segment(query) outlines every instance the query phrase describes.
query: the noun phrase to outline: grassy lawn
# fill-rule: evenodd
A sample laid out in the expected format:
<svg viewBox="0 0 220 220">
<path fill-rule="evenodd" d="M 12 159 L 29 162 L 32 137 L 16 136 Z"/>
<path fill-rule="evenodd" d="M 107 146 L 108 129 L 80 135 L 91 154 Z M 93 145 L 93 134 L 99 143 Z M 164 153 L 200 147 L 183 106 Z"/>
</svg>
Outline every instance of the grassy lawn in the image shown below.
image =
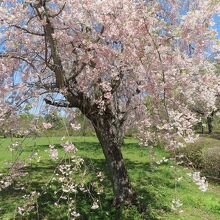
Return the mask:
<svg viewBox="0 0 220 220">
<path fill-rule="evenodd" d="M 159 148 L 152 149 L 139 147 L 137 141 L 131 138 L 126 138 L 124 146 L 122 147 L 123 153 L 132 183 L 135 189 L 138 193 L 141 201 L 147 205 L 147 212 L 141 215 L 132 207 L 123 212 L 120 219 L 156 219 L 179 220 L 220 220 L 220 186 L 210 182 L 208 192 L 201 192 L 195 184 L 187 174 L 194 171 L 187 168 L 176 165 L 173 159 L 159 165 L 155 163 L 164 157 L 169 158 L 168 154 Z M 22 143 L 23 149 L 20 158 L 26 158 L 32 153 L 38 152 L 40 159 L 38 163 L 38 156 L 35 161 L 29 162 L 28 170 L 30 171 L 28 176 L 24 177 L 24 182 L 28 179 L 31 183 L 23 191 L 15 190 L 11 188 L 5 191 L 0 191 L 0 219 L 4 220 L 13 219 L 23 219 L 17 215 L 15 211 L 17 207 L 25 202 L 25 198 L 22 197 L 26 192 L 35 189 L 40 191 L 41 187 L 50 179 L 57 164 L 49 159 L 48 152 L 48 144 L 55 144 L 58 149 L 60 154 L 64 155 L 63 151 L 59 145 L 60 141 L 60 137 L 56 137 L 50 138 L 43 137 L 39 138 L 15 139 L 0 139 L 0 173 L 4 173 L 4 169 L 7 165 L 6 162 L 11 160 L 13 161 L 16 157 L 15 153 L 8 151 L 8 145 L 12 142 L 18 141 Z M 76 195 L 77 205 L 77 210 L 81 215 L 80 219 L 107 219 L 115 219 L 114 215 L 116 211 L 112 206 L 112 194 L 104 159 L 100 146 L 96 138 L 92 137 L 72 137 L 70 138 L 79 150 L 77 154 L 83 157 L 88 168 L 87 169 L 91 177 L 98 171 L 103 171 L 105 175 L 104 184 L 105 187 L 104 192 L 99 198 L 101 206 L 98 210 L 91 210 L 91 200 L 85 195 L 80 193 Z M 57 207 L 53 206 L 53 194 L 48 194 L 42 197 L 39 206 L 40 219 L 56 220 L 57 219 L 67 219 L 65 206 Z M 179 198 L 183 205 L 176 211 L 171 210 L 172 199 Z M 28 219 L 37 219 L 35 215 Z M 174 180 L 178 178 L 182 179 L 179 182 Z M 220 140 L 216 140 L 215 144 L 219 144 Z"/>
</svg>

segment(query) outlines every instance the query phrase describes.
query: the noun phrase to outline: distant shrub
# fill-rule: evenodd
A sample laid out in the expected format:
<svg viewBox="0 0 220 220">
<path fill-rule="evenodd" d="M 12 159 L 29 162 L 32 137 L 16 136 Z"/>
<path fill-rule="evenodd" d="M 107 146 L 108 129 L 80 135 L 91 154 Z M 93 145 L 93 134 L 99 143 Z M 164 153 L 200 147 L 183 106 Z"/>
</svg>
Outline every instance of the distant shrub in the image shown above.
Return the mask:
<svg viewBox="0 0 220 220">
<path fill-rule="evenodd" d="M 212 147 L 214 148 L 209 148 L 204 152 L 203 157 L 203 170 L 207 175 L 220 178 L 220 147 Z"/>
<path fill-rule="evenodd" d="M 130 128 L 126 130 L 125 135 L 127 137 L 135 137 L 135 134 L 137 134 L 137 129 L 135 128 Z"/>
<path fill-rule="evenodd" d="M 198 169 L 202 169 L 203 167 L 203 152 L 205 147 L 204 144 L 198 143 L 193 143 L 195 144 L 191 144 L 183 148 L 180 148 L 178 151 L 179 154 L 182 154 L 186 157 L 180 158 L 186 163 L 184 164 L 189 164 L 191 162 L 194 167 Z"/>
<path fill-rule="evenodd" d="M 184 162 L 184 164 L 188 166 L 192 166 L 197 169 L 202 171 L 206 176 L 215 177 L 219 178 L 220 176 L 220 147 L 214 147 L 208 148 L 202 143 L 195 143 L 187 146 L 178 150 L 178 154 L 181 154 L 185 156 L 180 158 L 180 160 Z"/>
</svg>

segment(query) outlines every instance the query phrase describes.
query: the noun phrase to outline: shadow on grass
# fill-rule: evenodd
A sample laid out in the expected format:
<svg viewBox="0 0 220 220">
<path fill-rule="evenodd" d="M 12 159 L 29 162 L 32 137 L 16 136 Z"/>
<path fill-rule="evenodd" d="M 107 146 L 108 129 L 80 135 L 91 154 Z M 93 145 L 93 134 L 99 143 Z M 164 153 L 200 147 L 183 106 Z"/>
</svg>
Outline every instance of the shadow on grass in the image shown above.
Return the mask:
<svg viewBox="0 0 220 220">
<path fill-rule="evenodd" d="M 100 144 L 98 142 L 82 141 L 74 141 L 73 139 L 73 143 L 77 146 L 78 149 L 83 151 L 87 150 L 91 151 L 102 150 Z M 38 144 L 40 145 L 30 146 L 25 147 L 24 151 L 29 152 L 33 151 L 34 150 L 47 150 L 49 145 L 50 144 Z M 140 149 L 138 143 L 127 143 L 123 145 L 122 148 L 131 149 Z M 59 144 L 53 144 L 57 147 L 55 148 L 64 148 Z"/>
<path fill-rule="evenodd" d="M 146 205 L 147 209 L 146 213 L 140 214 L 132 207 L 128 208 L 127 214 L 122 214 L 120 219 L 132 220 L 135 219 L 146 219 L 150 220 L 157 219 L 155 214 L 151 211 L 155 209 L 166 211 L 169 211 L 168 205 L 163 202 L 164 197 L 160 197 L 161 193 L 158 189 L 160 185 L 172 189 L 175 187 L 173 182 L 169 180 L 172 175 L 169 170 L 156 168 L 148 162 L 139 162 L 126 158 L 125 161 L 133 186 L 137 193 L 140 201 Z M 76 198 L 76 209 L 81 215 L 80 219 L 87 219 L 91 220 L 96 219 L 104 220 L 111 219 L 115 219 L 117 211 L 112 205 L 113 197 L 109 175 L 104 159 L 96 158 L 91 158 L 91 152 L 103 157 L 101 148 L 99 144 L 95 142 L 82 142 L 84 141 L 75 143 L 84 159 L 87 170 L 91 177 L 95 177 L 98 171 L 103 171 L 105 178 L 103 182 L 104 188 L 104 193 L 98 196 L 101 205 L 99 209 L 93 211 L 91 208 L 93 201 L 91 197 L 86 193 L 78 192 L 77 194 L 73 194 L 72 197 Z M 39 208 L 38 206 L 40 219 L 63 220 L 68 219 L 67 212 L 68 208 L 63 201 L 58 207 L 53 204 L 57 201 L 57 196 L 50 187 L 38 200 Z M 27 167 L 25 171 L 31 174 L 26 178 L 32 183 L 26 187 L 26 193 L 32 191 L 42 191 L 42 187 L 51 177 L 57 165 L 55 162 L 48 160 L 43 160 L 39 163 L 34 164 L 30 167 Z M 4 214 L 8 212 L 12 212 L 19 203 L 26 202 L 22 198 L 25 192 L 19 192 L 9 188 L 8 190 L 0 192 L 0 198 L 5 201 L 1 207 L 0 214 Z M 123 151 L 136 151 L 140 148 L 137 143 L 128 143 L 122 146 Z M 48 149 L 48 145 L 37 145 L 39 146 L 25 148 L 26 153 L 36 150 L 44 151 Z M 30 219 L 38 219 L 37 214 L 33 213 L 27 218 Z M 18 216 L 14 219 L 27 219 Z M 63 148 L 59 145 L 56 145 L 57 148 Z M 138 215 L 140 217 L 133 218 Z"/>
<path fill-rule="evenodd" d="M 135 189 L 142 203 L 145 203 L 148 211 L 141 217 L 138 219 L 156 219 L 156 218 L 150 209 L 159 209 L 168 211 L 169 210 L 168 206 L 164 205 L 162 201 L 158 199 L 158 193 L 156 189 L 152 191 L 152 187 L 155 189 L 163 183 L 165 187 L 172 188 L 175 186 L 166 181 L 160 178 L 162 170 L 160 169 L 156 169 L 149 163 L 140 163 L 125 159 L 125 162 L 127 167 Z M 88 194 L 80 192 L 71 196 L 76 197 L 76 209 L 81 215 L 81 219 L 107 219 L 114 219 L 117 211 L 112 205 L 113 200 L 113 196 L 109 179 L 109 174 L 104 159 L 92 159 L 88 157 L 84 157 L 87 168 L 91 176 L 95 176 L 97 171 L 102 171 L 106 177 L 103 183 L 104 187 L 104 193 L 98 196 L 101 206 L 98 210 L 92 210 L 91 206 L 93 202 L 91 197 Z M 66 214 L 68 208 L 65 204 L 61 202 L 59 207 L 53 205 L 57 201 L 57 196 L 55 195 L 53 190 L 49 189 L 46 193 L 41 196 L 38 201 L 39 207 L 38 206 L 40 219 L 51 219 L 55 220 L 62 219 L 64 220 L 68 218 Z M 42 187 L 52 174 L 57 164 L 47 160 L 26 169 L 31 175 L 27 178 L 31 179 L 31 184 L 26 190 L 38 191 L 42 191 Z M 0 192 L 0 196 L 3 200 L 8 201 L 13 197 L 15 201 L 20 199 L 24 193 L 16 191 L 10 188 L 6 191 Z M 12 204 L 6 203 L 1 208 L 2 215 L 12 209 Z M 131 207 L 130 213 L 132 217 L 124 216 L 119 219 L 132 219 L 133 208 Z M 30 215 L 28 219 L 37 219 L 36 212 Z M 165 172 L 162 176 L 172 175 L 168 172 Z M 15 219 L 22 219 L 20 216 Z M 147 190 L 150 186 L 151 190 Z"/>
<path fill-rule="evenodd" d="M 93 142 L 94 143 L 88 142 L 77 142 L 75 143 L 73 142 L 76 146 L 79 149 L 77 150 L 88 151 L 86 150 L 92 151 L 101 150 L 101 146 L 97 143 Z M 47 150 L 49 149 L 49 145 L 47 144 L 39 144 L 41 145 L 32 146 L 28 146 L 23 149 L 24 152 L 30 152 L 38 150 L 42 151 Z M 63 147 L 59 144 L 54 144 L 57 149 L 63 149 Z"/>
<path fill-rule="evenodd" d="M 208 135 L 206 136 L 214 139 L 219 140 L 220 140 L 220 132 L 216 132 Z"/>
<path fill-rule="evenodd" d="M 210 134 L 211 133 L 206 133 L 200 134 L 201 137 L 212 138 L 213 139 L 220 140 L 220 131 L 216 131 L 214 132 Z"/>
</svg>

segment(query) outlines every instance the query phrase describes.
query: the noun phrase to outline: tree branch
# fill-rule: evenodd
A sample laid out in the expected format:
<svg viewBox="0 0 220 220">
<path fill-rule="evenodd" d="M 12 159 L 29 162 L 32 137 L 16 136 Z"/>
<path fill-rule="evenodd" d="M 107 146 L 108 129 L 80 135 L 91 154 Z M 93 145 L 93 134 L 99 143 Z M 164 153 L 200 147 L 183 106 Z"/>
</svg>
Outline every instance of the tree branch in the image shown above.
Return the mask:
<svg viewBox="0 0 220 220">
<path fill-rule="evenodd" d="M 26 33 L 38 36 L 45 36 L 45 34 L 43 33 L 39 33 L 31 31 L 25 28 L 21 27 L 17 25 L 13 25 L 9 27 L 14 27 L 21 30 L 26 32 Z"/>
<path fill-rule="evenodd" d="M 69 102 L 61 100 L 59 101 L 53 101 L 45 98 L 44 100 L 46 104 L 58 107 L 73 108 L 74 106 L 69 103 Z"/>
<path fill-rule="evenodd" d="M 51 56 L 53 60 L 53 64 L 51 66 L 51 70 L 53 70 L 55 74 L 57 88 L 61 88 L 63 87 L 65 83 L 64 72 L 61 59 L 59 55 L 57 43 L 55 39 L 53 37 L 54 29 L 50 21 L 47 8 L 45 4 L 44 3 L 44 7 L 46 18 L 46 25 L 42 26 L 44 27 L 45 37 L 45 41 L 49 40 L 48 41 L 51 51 Z M 37 13 L 39 18 L 42 20 L 42 18 L 41 14 L 36 6 L 33 6 Z"/>
<path fill-rule="evenodd" d="M 14 55 L 3 53 L 4 54 L 0 54 L 0 58 L 8 58 L 17 59 L 21 60 L 25 62 L 29 65 L 35 70 L 37 71 L 37 68 L 32 64 L 34 63 L 32 63 L 23 57 L 22 56 Z"/>
<path fill-rule="evenodd" d="M 61 14 L 65 7 L 66 3 L 67 2 L 65 2 L 61 9 L 60 8 L 59 12 L 55 13 L 57 14 L 49 15 L 49 17 L 53 18 L 59 16 Z"/>
</svg>

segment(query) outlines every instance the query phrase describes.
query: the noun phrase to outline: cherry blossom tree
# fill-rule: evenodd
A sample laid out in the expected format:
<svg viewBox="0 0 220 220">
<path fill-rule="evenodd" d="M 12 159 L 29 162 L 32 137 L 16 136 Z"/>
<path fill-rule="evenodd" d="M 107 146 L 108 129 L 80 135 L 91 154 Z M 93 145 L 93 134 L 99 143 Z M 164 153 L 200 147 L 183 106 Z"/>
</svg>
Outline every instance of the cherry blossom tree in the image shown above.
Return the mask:
<svg viewBox="0 0 220 220">
<path fill-rule="evenodd" d="M 197 114 L 201 119 L 198 124 L 201 128 L 202 133 L 204 133 L 204 128 L 206 125 L 207 123 L 208 132 L 210 135 L 213 131 L 213 124 L 214 116 L 218 115 L 219 114 L 220 106 L 219 92 L 217 91 L 214 93 L 216 94 L 215 105 L 207 106 L 206 105 L 207 103 L 202 102 L 201 99 L 197 101 L 195 105 L 193 106 L 192 106 L 191 110 Z"/>
<path fill-rule="evenodd" d="M 162 1 L 104 0 L 72 0 L 61 1 L 57 0 L 2 0 L 0 4 L 1 42 L 3 49 L 0 54 L 1 102 L 3 107 L 0 112 L 3 120 L 5 113 L 14 105 L 9 102 L 9 96 L 13 95 L 15 100 L 25 100 L 29 97 L 36 97 L 42 95 L 47 105 L 68 108 L 78 108 L 92 123 L 103 150 L 110 175 L 115 198 L 113 203 L 117 206 L 123 203 L 128 204 L 136 202 L 136 195 L 131 185 L 120 148 L 123 141 L 125 129 L 131 125 L 137 126 L 139 131 L 138 136 L 142 145 L 162 143 L 170 149 L 174 149 L 194 140 L 193 126 L 199 119 L 192 109 L 196 104 L 198 100 L 203 102 L 207 112 L 215 107 L 216 92 L 219 85 L 219 79 L 215 72 L 215 65 L 208 58 L 211 53 L 218 55 L 219 47 L 216 31 L 211 28 L 213 15 L 220 11 L 220 5 L 217 1 L 209 0 L 166 0 Z M 19 75 L 17 82 L 12 80 L 15 74 Z M 146 104 L 146 97 L 150 103 Z"/>
</svg>

